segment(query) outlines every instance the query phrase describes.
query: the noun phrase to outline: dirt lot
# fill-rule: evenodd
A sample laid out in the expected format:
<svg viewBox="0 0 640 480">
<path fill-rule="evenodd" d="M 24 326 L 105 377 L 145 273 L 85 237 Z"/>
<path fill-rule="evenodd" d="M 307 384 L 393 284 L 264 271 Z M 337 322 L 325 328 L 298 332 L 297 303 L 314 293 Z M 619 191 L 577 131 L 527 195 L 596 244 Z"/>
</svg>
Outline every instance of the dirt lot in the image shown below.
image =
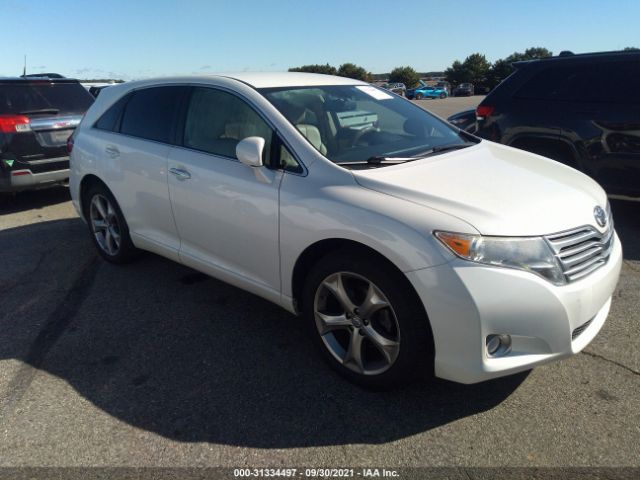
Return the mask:
<svg viewBox="0 0 640 480">
<path fill-rule="evenodd" d="M 532 372 L 468 387 L 443 381 L 392 392 L 374 393 L 357 388 L 333 374 L 311 349 L 300 321 L 266 301 L 151 254 L 131 265 L 117 268 L 98 259 L 83 223 L 75 215 L 64 188 L 2 198 L 0 208 L 0 431 L 0 466 L 450 466 L 631 466 L 640 467 L 640 350 L 640 219 L 638 203 L 613 202 L 613 212 L 625 251 L 625 263 L 609 319 L 599 336 L 584 352 L 568 360 L 537 368 Z M 473 106 L 480 97 L 418 101 L 443 117 Z"/>
</svg>

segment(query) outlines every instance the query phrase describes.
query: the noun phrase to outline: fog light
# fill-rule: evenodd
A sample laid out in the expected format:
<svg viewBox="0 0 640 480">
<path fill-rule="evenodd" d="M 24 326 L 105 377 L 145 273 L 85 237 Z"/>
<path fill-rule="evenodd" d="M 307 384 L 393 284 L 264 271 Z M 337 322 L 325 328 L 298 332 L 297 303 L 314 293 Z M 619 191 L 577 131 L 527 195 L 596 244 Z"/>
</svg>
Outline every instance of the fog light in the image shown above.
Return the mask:
<svg viewBox="0 0 640 480">
<path fill-rule="evenodd" d="M 511 348 L 511 339 L 510 335 L 504 334 L 491 334 L 486 337 L 486 347 L 488 356 L 492 357 L 501 356 L 506 354 L 510 352 Z"/>
</svg>

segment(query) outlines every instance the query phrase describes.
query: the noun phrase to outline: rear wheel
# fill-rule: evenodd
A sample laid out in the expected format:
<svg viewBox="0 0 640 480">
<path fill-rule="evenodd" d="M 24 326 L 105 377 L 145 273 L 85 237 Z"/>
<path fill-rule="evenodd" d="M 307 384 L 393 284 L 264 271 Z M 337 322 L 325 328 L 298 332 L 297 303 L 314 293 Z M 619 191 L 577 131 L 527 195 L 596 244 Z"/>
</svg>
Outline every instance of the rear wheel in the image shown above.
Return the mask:
<svg viewBox="0 0 640 480">
<path fill-rule="evenodd" d="M 446 94 L 445 93 L 441 93 L 440 95 L 440 99 L 444 99 L 446 96 Z"/>
<path fill-rule="evenodd" d="M 417 100 L 419 100 L 423 99 L 423 95 L 419 93 L 418 92 L 415 96 L 416 101 Z"/>
<path fill-rule="evenodd" d="M 419 377 L 429 377 L 433 372 L 433 342 L 427 318 L 419 300 L 402 274 L 387 266 L 357 253 L 340 252 L 324 258 L 311 271 L 306 282 L 303 303 L 303 311 L 316 343 L 331 366 L 344 376 L 363 386 L 377 388 L 386 388 L 409 382 Z"/>
<path fill-rule="evenodd" d="M 139 252 L 132 243 L 127 224 L 121 211 L 111 192 L 105 187 L 101 185 L 95 185 L 90 188 L 85 198 L 85 215 L 93 242 L 101 256 L 106 260 L 112 263 L 121 264 L 131 261 Z"/>
</svg>

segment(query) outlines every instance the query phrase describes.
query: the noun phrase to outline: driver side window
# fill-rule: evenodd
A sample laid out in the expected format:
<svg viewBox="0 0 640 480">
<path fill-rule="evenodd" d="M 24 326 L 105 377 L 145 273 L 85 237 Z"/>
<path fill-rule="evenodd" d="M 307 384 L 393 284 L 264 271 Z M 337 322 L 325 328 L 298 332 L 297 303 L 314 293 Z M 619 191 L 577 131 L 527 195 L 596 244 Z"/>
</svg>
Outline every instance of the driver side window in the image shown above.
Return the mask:
<svg viewBox="0 0 640 480">
<path fill-rule="evenodd" d="M 184 146 L 216 155 L 236 159 L 236 147 L 239 141 L 250 136 L 262 137 L 265 141 L 265 146 L 263 152 L 264 165 L 271 165 L 271 146 L 274 132 L 256 111 L 243 100 L 236 96 L 227 92 L 211 88 L 195 87 L 192 93 L 189 102 L 184 131 Z"/>
</svg>

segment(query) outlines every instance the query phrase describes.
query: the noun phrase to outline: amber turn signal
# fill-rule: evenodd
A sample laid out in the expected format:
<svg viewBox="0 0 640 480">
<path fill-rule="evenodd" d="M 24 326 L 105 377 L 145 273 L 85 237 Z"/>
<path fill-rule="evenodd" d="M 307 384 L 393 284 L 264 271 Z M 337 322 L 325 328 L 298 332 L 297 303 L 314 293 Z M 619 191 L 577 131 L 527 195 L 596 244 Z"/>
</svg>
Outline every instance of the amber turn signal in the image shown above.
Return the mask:
<svg viewBox="0 0 640 480">
<path fill-rule="evenodd" d="M 465 235 L 445 232 L 436 232 L 435 234 L 437 238 L 455 253 L 460 256 L 467 258 L 469 259 L 473 237 Z"/>
</svg>

